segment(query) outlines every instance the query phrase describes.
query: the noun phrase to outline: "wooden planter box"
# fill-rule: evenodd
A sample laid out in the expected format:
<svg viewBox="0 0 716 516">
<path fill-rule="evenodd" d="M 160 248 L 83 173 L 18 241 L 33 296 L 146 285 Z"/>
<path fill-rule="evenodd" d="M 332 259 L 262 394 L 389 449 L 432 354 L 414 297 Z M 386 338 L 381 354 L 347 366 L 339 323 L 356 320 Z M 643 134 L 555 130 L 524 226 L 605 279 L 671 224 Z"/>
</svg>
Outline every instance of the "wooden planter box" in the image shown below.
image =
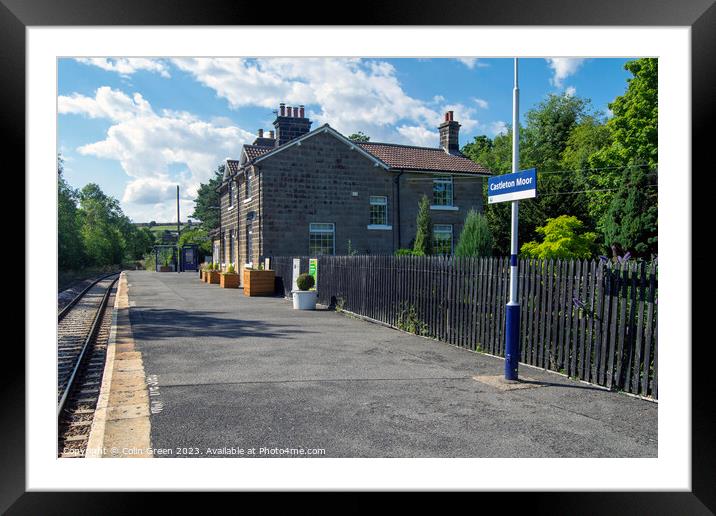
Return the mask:
<svg viewBox="0 0 716 516">
<path fill-rule="evenodd" d="M 220 284 L 220 279 L 221 273 L 218 271 L 209 271 L 207 274 L 208 277 L 207 282 L 211 284 Z"/>
<path fill-rule="evenodd" d="M 202 281 L 204 281 L 204 276 L 205 272 L 204 270 L 200 270 L 199 273 L 199 279 Z"/>
<path fill-rule="evenodd" d="M 260 270 L 244 269 L 244 288 L 244 295 L 249 296 L 267 296 L 274 295 L 275 291 L 275 270 Z"/>
<path fill-rule="evenodd" d="M 220 276 L 220 286 L 223 288 L 239 288 L 239 273 L 222 273 Z"/>
<path fill-rule="evenodd" d="M 172 270 L 171 266 L 167 266 L 161 265 L 159 268 L 159 272 L 172 272 Z"/>
</svg>

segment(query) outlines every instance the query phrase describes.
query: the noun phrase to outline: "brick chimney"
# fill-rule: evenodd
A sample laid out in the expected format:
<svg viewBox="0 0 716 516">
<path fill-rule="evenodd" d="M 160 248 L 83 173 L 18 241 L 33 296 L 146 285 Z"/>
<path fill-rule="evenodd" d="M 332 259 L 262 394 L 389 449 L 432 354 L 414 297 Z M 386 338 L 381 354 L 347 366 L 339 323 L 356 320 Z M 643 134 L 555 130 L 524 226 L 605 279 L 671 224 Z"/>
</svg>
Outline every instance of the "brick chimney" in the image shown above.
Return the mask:
<svg viewBox="0 0 716 516">
<path fill-rule="evenodd" d="M 258 129 L 257 133 L 257 137 L 252 144 L 263 147 L 274 147 L 275 143 L 273 134 L 273 130 L 268 132 L 268 137 L 264 136 L 264 129 Z"/>
<path fill-rule="evenodd" d="M 279 106 L 279 111 L 276 119 L 273 123 L 276 130 L 275 146 L 279 146 L 284 144 L 309 132 L 312 123 L 309 119 L 305 117 L 305 109 L 303 105 L 296 107 L 286 106 L 283 102 Z"/>
<path fill-rule="evenodd" d="M 453 111 L 449 111 L 445 113 L 445 121 L 439 125 L 440 141 L 440 146 L 447 152 L 453 154 L 459 153 L 459 132 L 460 124 L 453 119 Z"/>
</svg>

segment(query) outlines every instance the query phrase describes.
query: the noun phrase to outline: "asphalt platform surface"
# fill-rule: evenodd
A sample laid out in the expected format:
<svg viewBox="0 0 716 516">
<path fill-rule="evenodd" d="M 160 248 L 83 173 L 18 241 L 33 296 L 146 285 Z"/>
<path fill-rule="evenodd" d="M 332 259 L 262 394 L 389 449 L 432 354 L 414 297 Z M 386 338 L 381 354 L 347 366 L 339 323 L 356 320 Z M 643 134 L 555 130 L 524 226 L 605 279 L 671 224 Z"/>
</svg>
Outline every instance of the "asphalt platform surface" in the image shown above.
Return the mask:
<svg viewBox="0 0 716 516">
<path fill-rule="evenodd" d="M 141 352 L 152 393 L 151 442 L 154 449 L 171 450 L 166 457 L 556 457 L 657 457 L 657 404 L 521 365 L 519 374 L 529 380 L 516 386 L 499 382 L 505 364 L 501 359 L 460 349 L 444 343 L 412 335 L 327 310 L 295 311 L 285 298 L 246 298 L 240 289 L 224 289 L 201 282 L 195 273 L 164 273 L 128 271 L 130 315 L 136 350 Z"/>
</svg>

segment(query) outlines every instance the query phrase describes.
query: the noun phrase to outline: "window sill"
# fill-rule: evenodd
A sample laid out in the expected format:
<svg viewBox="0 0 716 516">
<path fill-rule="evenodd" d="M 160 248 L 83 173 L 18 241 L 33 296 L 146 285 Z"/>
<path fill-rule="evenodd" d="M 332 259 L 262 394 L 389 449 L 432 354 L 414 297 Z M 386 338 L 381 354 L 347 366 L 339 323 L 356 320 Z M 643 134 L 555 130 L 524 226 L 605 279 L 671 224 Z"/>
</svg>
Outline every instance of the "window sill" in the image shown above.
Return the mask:
<svg viewBox="0 0 716 516">
<path fill-rule="evenodd" d="M 246 199 L 242 202 L 245 204 L 246 204 L 252 201 L 252 197 L 250 197 Z"/>
<path fill-rule="evenodd" d="M 231 211 L 234 210 L 236 205 L 232 205 L 228 207 L 227 211 Z"/>
<path fill-rule="evenodd" d="M 370 225 L 370 224 L 366 226 L 368 230 L 392 230 L 392 225 L 374 225 L 376 224 Z"/>
<path fill-rule="evenodd" d="M 444 211 L 458 211 L 459 207 L 455 206 L 441 205 L 431 205 L 430 208 L 431 210 Z"/>
</svg>

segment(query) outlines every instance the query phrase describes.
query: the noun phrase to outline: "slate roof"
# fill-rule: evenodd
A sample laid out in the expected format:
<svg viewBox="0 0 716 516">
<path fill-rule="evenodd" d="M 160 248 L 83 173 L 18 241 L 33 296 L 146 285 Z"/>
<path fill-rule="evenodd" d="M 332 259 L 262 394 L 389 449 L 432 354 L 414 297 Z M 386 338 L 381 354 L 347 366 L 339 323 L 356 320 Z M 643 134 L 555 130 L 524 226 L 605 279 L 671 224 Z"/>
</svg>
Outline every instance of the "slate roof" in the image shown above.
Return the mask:
<svg viewBox="0 0 716 516">
<path fill-rule="evenodd" d="M 441 148 L 419 147 L 395 144 L 367 142 L 358 143 L 358 145 L 391 167 L 397 169 L 471 173 L 483 175 L 492 175 L 489 170 L 460 154 L 448 154 Z"/>
</svg>

